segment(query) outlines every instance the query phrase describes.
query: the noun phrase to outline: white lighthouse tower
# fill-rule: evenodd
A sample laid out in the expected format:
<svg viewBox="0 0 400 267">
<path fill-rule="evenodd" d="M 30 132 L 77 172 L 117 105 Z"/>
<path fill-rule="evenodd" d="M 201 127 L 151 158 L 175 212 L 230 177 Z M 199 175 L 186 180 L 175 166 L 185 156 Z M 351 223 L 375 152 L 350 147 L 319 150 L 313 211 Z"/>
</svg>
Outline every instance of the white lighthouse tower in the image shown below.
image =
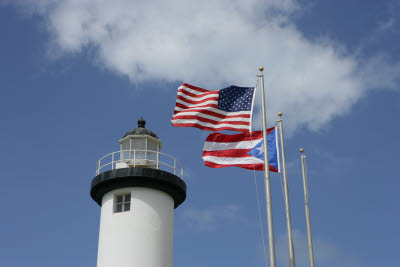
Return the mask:
<svg viewBox="0 0 400 267">
<path fill-rule="evenodd" d="M 96 177 L 92 180 L 90 195 L 101 207 L 101 212 L 99 238 L 97 267 L 172 267 L 174 210 L 186 199 L 186 185 L 182 179 L 182 168 L 180 163 L 175 159 L 161 152 L 161 142 L 157 135 L 150 130 L 145 128 L 145 122 L 142 117 L 138 122 L 138 128 L 129 131 L 120 141 L 120 151 L 108 154 L 98 161 L 96 171 Z"/>
</svg>

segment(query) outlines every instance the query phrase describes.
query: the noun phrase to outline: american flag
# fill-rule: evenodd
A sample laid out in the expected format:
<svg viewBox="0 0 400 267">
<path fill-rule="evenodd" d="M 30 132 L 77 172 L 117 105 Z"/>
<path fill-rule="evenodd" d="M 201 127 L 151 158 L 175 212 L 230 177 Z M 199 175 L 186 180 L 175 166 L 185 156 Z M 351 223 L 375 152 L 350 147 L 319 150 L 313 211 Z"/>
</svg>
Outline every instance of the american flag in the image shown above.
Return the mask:
<svg viewBox="0 0 400 267">
<path fill-rule="evenodd" d="M 232 86 L 216 91 L 207 90 L 184 83 L 178 89 L 177 98 L 174 113 L 171 121 L 174 127 L 195 127 L 203 130 L 214 131 L 229 130 L 243 132 L 247 132 L 251 131 L 252 108 L 255 90 L 253 87 L 242 87 Z"/>
</svg>

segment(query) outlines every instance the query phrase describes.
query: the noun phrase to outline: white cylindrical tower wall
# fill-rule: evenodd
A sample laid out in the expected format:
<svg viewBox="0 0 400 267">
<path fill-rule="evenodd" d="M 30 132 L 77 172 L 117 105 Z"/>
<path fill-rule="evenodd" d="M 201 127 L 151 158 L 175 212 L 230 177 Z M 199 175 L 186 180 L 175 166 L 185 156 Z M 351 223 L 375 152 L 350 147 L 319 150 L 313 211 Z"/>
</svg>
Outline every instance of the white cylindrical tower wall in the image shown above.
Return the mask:
<svg viewBox="0 0 400 267">
<path fill-rule="evenodd" d="M 102 201 L 99 240 L 97 267 L 172 267 L 173 245 L 174 200 L 170 195 L 162 191 L 155 189 L 143 187 L 127 187 L 113 190 L 104 194 Z M 131 193 L 131 199 L 130 210 L 116 213 L 115 208 L 116 195 L 124 194 Z"/>
</svg>

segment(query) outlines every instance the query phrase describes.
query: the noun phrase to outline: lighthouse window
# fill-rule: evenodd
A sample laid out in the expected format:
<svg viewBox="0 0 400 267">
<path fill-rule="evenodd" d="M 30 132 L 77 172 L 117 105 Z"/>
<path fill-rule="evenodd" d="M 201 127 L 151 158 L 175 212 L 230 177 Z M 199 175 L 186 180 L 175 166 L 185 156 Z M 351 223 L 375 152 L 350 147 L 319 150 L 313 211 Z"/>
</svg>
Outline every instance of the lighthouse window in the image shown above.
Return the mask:
<svg viewBox="0 0 400 267">
<path fill-rule="evenodd" d="M 131 194 L 129 193 L 125 193 L 123 194 L 119 194 L 115 196 L 114 203 L 115 203 L 114 208 L 114 213 L 116 213 L 128 211 L 130 210 Z"/>
</svg>

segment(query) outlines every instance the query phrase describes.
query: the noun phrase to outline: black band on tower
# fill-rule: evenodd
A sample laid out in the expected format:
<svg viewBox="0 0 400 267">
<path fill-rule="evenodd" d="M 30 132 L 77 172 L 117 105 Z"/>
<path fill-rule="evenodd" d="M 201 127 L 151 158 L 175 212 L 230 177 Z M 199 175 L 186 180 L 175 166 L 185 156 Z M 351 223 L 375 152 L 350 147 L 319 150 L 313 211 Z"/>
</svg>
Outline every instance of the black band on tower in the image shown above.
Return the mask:
<svg viewBox="0 0 400 267">
<path fill-rule="evenodd" d="M 101 207 L 103 195 L 108 192 L 116 189 L 128 187 L 144 187 L 156 189 L 165 192 L 174 198 L 174 207 L 176 208 L 186 199 L 186 183 L 176 175 L 161 170 L 149 168 L 141 168 L 137 167 L 135 168 L 124 168 L 107 171 L 96 176 L 92 181 L 90 194 L 93 200 L 97 202 Z"/>
</svg>

